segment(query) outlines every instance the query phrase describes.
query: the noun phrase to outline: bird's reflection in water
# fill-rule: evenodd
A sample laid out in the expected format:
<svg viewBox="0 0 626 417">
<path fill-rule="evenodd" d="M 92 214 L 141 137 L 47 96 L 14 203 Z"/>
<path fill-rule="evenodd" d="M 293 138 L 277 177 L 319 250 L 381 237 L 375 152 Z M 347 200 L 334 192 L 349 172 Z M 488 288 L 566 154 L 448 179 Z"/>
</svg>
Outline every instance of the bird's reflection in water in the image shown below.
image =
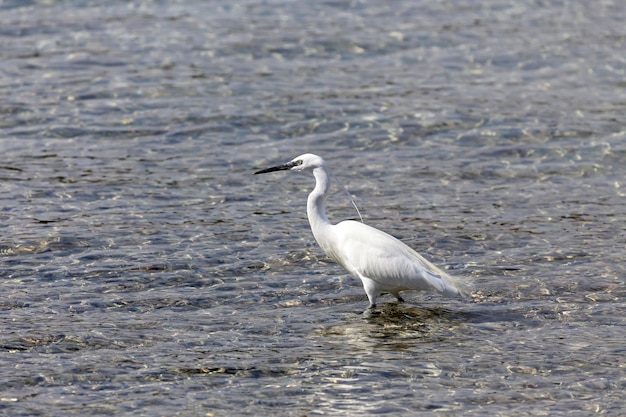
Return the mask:
<svg viewBox="0 0 626 417">
<path fill-rule="evenodd" d="M 363 313 L 357 311 L 351 312 L 343 323 L 315 330 L 315 335 L 323 337 L 330 343 L 348 344 L 352 347 L 357 346 L 363 348 L 364 352 L 381 349 L 398 351 L 397 350 L 413 349 L 416 343 L 426 343 L 451 341 L 459 336 L 459 330 L 463 325 L 463 317 L 458 313 L 442 308 L 430 309 L 407 305 L 403 303 L 389 303 L 381 305 L 379 309 Z"/>
</svg>

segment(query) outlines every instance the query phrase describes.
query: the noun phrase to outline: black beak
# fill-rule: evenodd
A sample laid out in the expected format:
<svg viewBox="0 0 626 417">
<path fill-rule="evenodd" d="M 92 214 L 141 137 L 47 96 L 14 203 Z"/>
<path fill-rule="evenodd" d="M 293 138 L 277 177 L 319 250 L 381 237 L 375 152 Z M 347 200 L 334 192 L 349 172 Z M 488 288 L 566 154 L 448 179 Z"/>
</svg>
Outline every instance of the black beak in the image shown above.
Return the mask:
<svg viewBox="0 0 626 417">
<path fill-rule="evenodd" d="M 254 175 L 272 172 L 285 170 L 289 170 L 295 166 L 298 165 L 297 163 L 292 161 L 281 165 L 268 168 L 255 172 Z"/>
</svg>

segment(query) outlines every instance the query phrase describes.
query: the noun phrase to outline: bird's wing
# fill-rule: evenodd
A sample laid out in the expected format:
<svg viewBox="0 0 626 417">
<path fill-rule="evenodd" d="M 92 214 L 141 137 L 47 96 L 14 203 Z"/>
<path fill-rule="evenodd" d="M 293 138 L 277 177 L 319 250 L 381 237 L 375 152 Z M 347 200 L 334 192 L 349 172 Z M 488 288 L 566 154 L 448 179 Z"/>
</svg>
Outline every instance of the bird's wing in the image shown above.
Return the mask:
<svg viewBox="0 0 626 417">
<path fill-rule="evenodd" d="M 393 291 L 412 290 L 435 290 L 450 296 L 455 296 L 459 294 L 459 290 L 450 276 L 431 263 L 401 241 L 386 233 L 365 224 L 353 221 L 345 221 L 336 225 L 337 249 L 330 256 L 334 258 L 350 272 L 363 275 L 377 282 L 383 290 Z"/>
</svg>

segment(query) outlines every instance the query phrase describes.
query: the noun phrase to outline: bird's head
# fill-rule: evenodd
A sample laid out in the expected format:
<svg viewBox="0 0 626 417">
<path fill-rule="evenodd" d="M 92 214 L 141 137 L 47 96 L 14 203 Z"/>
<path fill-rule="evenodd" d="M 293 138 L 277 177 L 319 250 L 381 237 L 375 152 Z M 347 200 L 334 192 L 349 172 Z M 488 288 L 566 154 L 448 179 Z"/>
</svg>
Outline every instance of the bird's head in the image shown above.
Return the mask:
<svg viewBox="0 0 626 417">
<path fill-rule="evenodd" d="M 284 164 L 272 167 L 255 172 L 254 175 L 259 174 L 272 172 L 277 171 L 286 170 L 297 171 L 312 170 L 316 168 L 323 167 L 325 164 L 324 160 L 321 157 L 314 154 L 307 153 L 299 156 Z"/>
</svg>

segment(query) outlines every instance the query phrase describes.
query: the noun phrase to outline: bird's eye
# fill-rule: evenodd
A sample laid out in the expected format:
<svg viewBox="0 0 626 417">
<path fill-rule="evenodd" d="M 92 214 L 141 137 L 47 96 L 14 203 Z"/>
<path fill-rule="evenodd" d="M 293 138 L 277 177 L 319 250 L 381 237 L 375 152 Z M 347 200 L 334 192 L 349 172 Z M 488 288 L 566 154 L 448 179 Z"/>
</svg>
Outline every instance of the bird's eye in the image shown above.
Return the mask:
<svg viewBox="0 0 626 417">
<path fill-rule="evenodd" d="M 303 161 L 302 160 L 298 160 L 294 162 L 294 166 L 298 166 L 303 164 Z"/>
</svg>

